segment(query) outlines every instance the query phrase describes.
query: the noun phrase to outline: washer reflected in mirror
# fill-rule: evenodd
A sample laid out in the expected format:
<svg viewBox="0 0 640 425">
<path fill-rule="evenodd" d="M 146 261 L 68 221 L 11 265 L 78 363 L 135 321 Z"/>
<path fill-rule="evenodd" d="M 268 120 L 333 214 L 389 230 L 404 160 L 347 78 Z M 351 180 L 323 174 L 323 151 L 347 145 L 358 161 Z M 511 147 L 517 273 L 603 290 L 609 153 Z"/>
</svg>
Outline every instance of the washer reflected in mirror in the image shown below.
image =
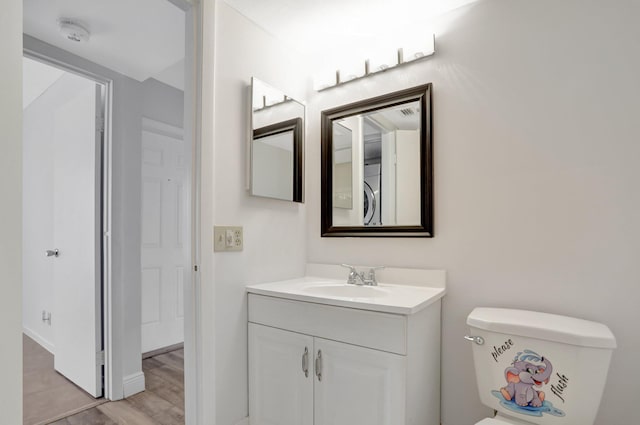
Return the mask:
<svg viewBox="0 0 640 425">
<path fill-rule="evenodd" d="M 432 195 L 431 84 L 418 87 L 332 109 L 322 113 L 322 236 L 396 236 L 433 237 Z"/>
</svg>

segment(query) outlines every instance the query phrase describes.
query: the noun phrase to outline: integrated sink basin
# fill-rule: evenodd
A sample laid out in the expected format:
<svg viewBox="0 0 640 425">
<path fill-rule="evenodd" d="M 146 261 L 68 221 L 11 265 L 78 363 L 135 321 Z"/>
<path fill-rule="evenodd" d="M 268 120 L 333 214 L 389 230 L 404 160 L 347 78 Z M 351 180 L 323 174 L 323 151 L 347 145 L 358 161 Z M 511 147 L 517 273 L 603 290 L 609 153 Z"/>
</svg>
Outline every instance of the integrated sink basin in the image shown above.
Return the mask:
<svg viewBox="0 0 640 425">
<path fill-rule="evenodd" d="M 402 314 L 413 314 L 443 297 L 445 293 L 445 287 L 419 286 L 419 281 L 415 286 L 404 284 L 400 285 L 381 282 L 376 286 L 347 284 L 344 280 L 307 276 L 307 277 L 247 286 L 247 291 L 251 293 L 293 300 L 361 309 L 375 311 Z"/>
<path fill-rule="evenodd" d="M 325 282 L 321 282 L 316 286 L 311 286 L 305 287 L 302 291 L 311 295 L 344 298 L 378 298 L 388 296 L 390 290 L 379 286 L 371 286 L 347 284 L 340 284 Z"/>
</svg>

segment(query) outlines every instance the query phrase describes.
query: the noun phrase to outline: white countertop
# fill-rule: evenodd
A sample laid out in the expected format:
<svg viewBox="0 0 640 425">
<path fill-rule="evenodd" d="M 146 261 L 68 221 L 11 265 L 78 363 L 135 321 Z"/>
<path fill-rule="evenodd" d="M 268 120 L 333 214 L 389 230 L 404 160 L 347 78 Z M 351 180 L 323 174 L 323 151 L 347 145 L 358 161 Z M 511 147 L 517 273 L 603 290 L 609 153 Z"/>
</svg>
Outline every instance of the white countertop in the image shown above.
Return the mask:
<svg viewBox="0 0 640 425">
<path fill-rule="evenodd" d="M 321 277 L 309 276 L 295 279 L 250 285 L 246 287 L 248 292 L 256 294 L 301 301 L 359 309 L 407 315 L 414 314 L 443 297 L 446 291 L 443 283 L 442 287 L 418 286 L 390 284 L 382 282 L 375 286 L 360 286 L 347 284 L 345 279 L 340 280 Z"/>
</svg>

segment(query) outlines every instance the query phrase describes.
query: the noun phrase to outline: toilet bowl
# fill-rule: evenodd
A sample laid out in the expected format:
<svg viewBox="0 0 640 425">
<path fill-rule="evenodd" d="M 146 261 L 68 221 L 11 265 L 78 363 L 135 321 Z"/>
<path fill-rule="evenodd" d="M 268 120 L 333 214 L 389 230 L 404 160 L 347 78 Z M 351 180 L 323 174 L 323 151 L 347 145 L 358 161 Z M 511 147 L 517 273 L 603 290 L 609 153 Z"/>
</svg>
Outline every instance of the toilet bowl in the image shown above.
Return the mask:
<svg viewBox="0 0 640 425">
<path fill-rule="evenodd" d="M 470 328 L 470 334 L 464 338 L 472 342 L 475 373 L 480 397 L 483 404 L 496 410 L 496 417 L 481 420 L 475 425 L 593 425 L 605 385 L 611 356 L 616 346 L 615 338 L 607 326 L 599 323 L 558 315 L 522 310 L 491 308 L 476 308 L 468 315 L 467 322 Z"/>
</svg>

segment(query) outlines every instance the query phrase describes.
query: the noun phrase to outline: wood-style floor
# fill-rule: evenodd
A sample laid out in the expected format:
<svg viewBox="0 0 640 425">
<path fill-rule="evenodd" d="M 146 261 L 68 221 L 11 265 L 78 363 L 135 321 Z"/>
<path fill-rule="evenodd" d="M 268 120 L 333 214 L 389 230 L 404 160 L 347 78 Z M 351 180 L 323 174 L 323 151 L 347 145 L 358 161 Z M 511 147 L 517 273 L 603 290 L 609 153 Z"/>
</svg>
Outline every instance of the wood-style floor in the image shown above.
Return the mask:
<svg viewBox="0 0 640 425">
<path fill-rule="evenodd" d="M 54 370 L 54 359 L 53 355 L 29 337 L 23 335 L 23 425 L 45 424 L 49 419 L 62 417 L 75 412 L 93 407 L 104 402 L 101 398 L 97 400 L 70 382 Z"/>
<path fill-rule="evenodd" d="M 145 374 L 146 386 L 146 391 L 117 402 L 106 402 L 102 399 L 98 400 L 92 399 L 93 405 L 88 405 L 83 411 L 73 410 L 71 415 L 60 419 L 60 415 L 52 415 L 53 421 L 25 422 L 30 423 L 61 425 L 184 425 L 184 351 L 180 349 L 143 360 L 143 370 Z M 32 408 L 29 404 L 34 402 L 25 397 L 25 420 Z M 76 390 L 80 390 L 55 372 L 52 372 Z M 47 404 L 46 394 L 53 391 L 48 391 L 38 395 L 46 400 L 39 404 Z M 25 357 L 25 392 L 29 383 L 26 380 L 27 371 Z M 51 371 L 54 363 L 51 359 Z M 56 386 L 55 391 L 60 391 Z"/>
</svg>

